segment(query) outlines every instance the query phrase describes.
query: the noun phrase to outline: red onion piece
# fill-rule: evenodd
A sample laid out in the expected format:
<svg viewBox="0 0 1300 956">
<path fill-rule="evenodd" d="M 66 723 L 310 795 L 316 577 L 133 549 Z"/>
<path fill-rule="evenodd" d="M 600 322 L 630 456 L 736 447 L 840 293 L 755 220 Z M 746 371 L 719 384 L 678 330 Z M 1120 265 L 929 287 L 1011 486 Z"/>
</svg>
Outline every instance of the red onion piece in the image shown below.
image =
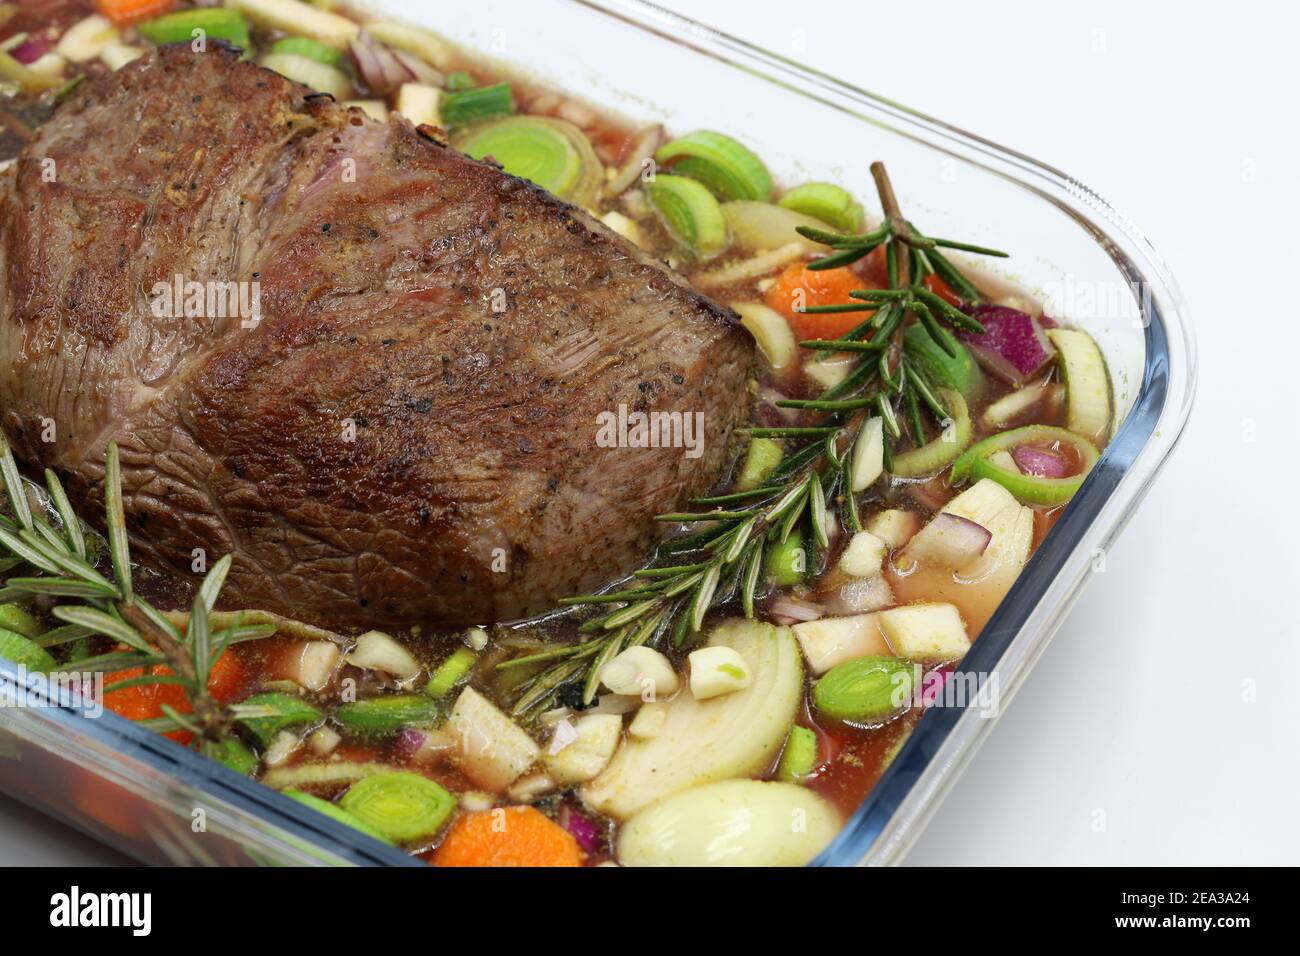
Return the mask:
<svg viewBox="0 0 1300 956">
<path fill-rule="evenodd" d="M 1022 445 L 1011 450 L 1012 457 L 1020 471 L 1028 476 L 1050 478 L 1064 478 L 1070 474 L 1070 465 L 1065 457 L 1053 451 L 1030 445 Z"/>
<path fill-rule="evenodd" d="M 981 335 L 969 332 L 961 332 L 960 337 L 983 367 L 992 374 L 1007 381 L 1019 384 L 1034 376 L 1054 358 L 1055 351 L 1038 321 L 1024 312 L 1003 306 L 981 305 L 974 310 L 973 317 L 984 326 L 985 332 Z"/>
<path fill-rule="evenodd" d="M 587 853 L 594 853 L 602 848 L 604 841 L 604 836 L 601 829 L 596 823 L 566 806 L 563 812 L 563 824 L 565 828 L 575 839 L 582 850 Z"/>
<path fill-rule="evenodd" d="M 359 73 L 366 84 L 375 94 L 387 95 L 404 83 L 417 81 L 417 76 L 397 58 L 392 50 L 378 43 L 363 30 L 349 42 L 349 48 Z"/>
<path fill-rule="evenodd" d="M 820 605 L 786 596 L 782 596 L 772 601 L 768 608 L 769 615 L 779 624 L 786 625 L 816 620 L 823 616 L 824 610 Z"/>
<path fill-rule="evenodd" d="M 606 198 L 617 196 L 636 183 L 645 168 L 645 161 L 653 158 L 654 154 L 663 141 L 664 137 L 663 126 L 655 125 L 640 131 L 628 152 L 628 158 L 615 175 L 604 187 L 603 193 Z"/>
<path fill-rule="evenodd" d="M 45 33 L 30 37 L 10 51 L 10 55 L 21 64 L 28 65 L 38 60 L 49 51 L 53 44 L 51 38 Z"/>
<path fill-rule="evenodd" d="M 966 518 L 946 512 L 940 512 L 910 541 L 906 549 L 907 557 L 915 561 L 934 564 L 958 570 L 983 554 L 991 540 L 991 532 L 984 527 Z"/>
</svg>

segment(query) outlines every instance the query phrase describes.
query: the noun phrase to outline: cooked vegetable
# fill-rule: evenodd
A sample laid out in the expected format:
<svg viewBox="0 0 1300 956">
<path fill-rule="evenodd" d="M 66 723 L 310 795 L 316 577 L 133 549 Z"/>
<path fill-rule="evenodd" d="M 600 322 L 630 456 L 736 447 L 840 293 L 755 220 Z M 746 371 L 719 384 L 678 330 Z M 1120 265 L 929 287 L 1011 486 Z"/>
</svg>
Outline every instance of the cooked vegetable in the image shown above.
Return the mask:
<svg viewBox="0 0 1300 956">
<path fill-rule="evenodd" d="M 915 478 L 937 473 L 960 456 L 970 444 L 972 431 L 970 418 L 965 400 L 959 392 L 943 389 L 941 396 L 952 416 L 939 436 L 922 447 L 893 455 L 892 472 L 901 477 Z"/>
<path fill-rule="evenodd" d="M 206 754 L 212 759 L 241 775 L 250 775 L 258 768 L 259 761 L 256 755 L 242 742 L 232 737 L 228 737 L 220 741 L 207 744 Z"/>
<path fill-rule="evenodd" d="M 454 823 L 433 857 L 434 865 L 450 867 L 577 867 L 582 865 L 584 856 L 574 836 L 531 806 L 518 806 L 463 814 Z"/>
<path fill-rule="evenodd" d="M 11 631 L 29 639 L 37 637 L 44 629 L 38 620 L 25 608 L 19 605 L 11 603 L 0 604 L 0 629 Z"/>
<path fill-rule="evenodd" d="M 759 157 L 732 138 L 713 131 L 699 130 L 663 145 L 655 152 L 655 161 L 659 166 L 704 184 L 720 200 L 748 200 L 769 201 L 772 191 L 771 176 Z"/>
<path fill-rule="evenodd" d="M 335 804 L 299 790 L 287 789 L 282 791 L 283 795 L 336 821 L 359 831 L 386 844 L 393 842 L 379 830 L 350 812 Z"/>
<path fill-rule="evenodd" d="M 774 372 L 782 373 L 797 359 L 797 346 L 789 325 L 782 316 L 767 306 L 757 303 L 733 302 L 729 306 L 740 315 L 742 323 L 754 338 L 762 355 Z"/>
<path fill-rule="evenodd" d="M 444 87 L 448 92 L 458 92 L 475 88 L 476 82 L 468 72 L 461 70 L 451 72 L 447 75 Z"/>
<path fill-rule="evenodd" d="M 850 470 L 850 487 L 852 492 L 860 493 L 866 490 L 878 480 L 884 470 L 884 429 L 883 420 L 877 417 L 873 417 L 864 422 L 855 440 Z"/>
<path fill-rule="evenodd" d="M 243 718 L 239 722 L 254 735 L 263 745 L 267 745 L 276 734 L 285 728 L 317 723 L 324 718 L 322 712 L 309 702 L 285 693 L 273 692 L 254 695 L 241 702 L 245 706 L 268 707 L 276 712 L 275 716 Z"/>
<path fill-rule="evenodd" d="M 628 726 L 628 735 L 634 739 L 649 740 L 660 734 L 666 725 L 668 713 L 665 705 L 661 703 L 649 703 L 640 708 Z"/>
<path fill-rule="evenodd" d="M 158 45 L 181 42 L 190 42 L 201 37 L 207 39 L 222 39 L 244 48 L 249 47 L 249 32 L 247 22 L 236 9 L 213 7 L 179 11 L 137 24 L 136 29 L 147 40 Z"/>
<path fill-rule="evenodd" d="M 613 209 L 601 216 L 601 222 L 616 233 L 639 247 L 646 248 L 649 244 L 644 232 L 637 222 Z"/>
<path fill-rule="evenodd" d="M 772 542 L 766 551 L 765 568 L 768 579 L 777 586 L 790 586 L 803 583 L 808 573 L 807 555 L 804 548 L 802 529 L 795 528 L 785 540 Z"/>
<path fill-rule="evenodd" d="M 100 52 L 100 60 L 111 70 L 117 70 L 143 55 L 147 51 L 140 47 L 118 43 L 110 43 Z"/>
<path fill-rule="evenodd" d="M 442 126 L 440 110 L 441 91 L 434 87 L 418 83 L 404 83 L 399 87 L 395 110 L 406 118 L 415 126 L 425 125 Z"/>
<path fill-rule="evenodd" d="M 644 185 L 644 191 L 669 233 L 679 242 L 703 259 L 712 258 L 726 249 L 728 242 L 727 225 L 720 206 L 711 193 L 698 182 L 684 177 L 661 174 Z"/>
<path fill-rule="evenodd" d="M 789 189 L 778 201 L 779 205 L 829 224 L 842 232 L 855 233 L 862 231 L 864 223 L 864 210 L 862 204 L 857 202 L 848 191 L 834 184 L 822 182 L 811 182 Z"/>
<path fill-rule="evenodd" d="M 353 733 L 381 735 L 393 734 L 408 726 L 430 726 L 437 722 L 439 714 L 438 704 L 428 697 L 420 695 L 394 695 L 360 700 L 342 704 L 335 710 L 333 717 L 342 726 Z"/>
<path fill-rule="evenodd" d="M 454 128 L 475 122 L 507 116 L 515 112 L 515 106 L 510 83 L 499 83 L 458 92 L 445 94 L 442 105 L 442 115 L 447 128 Z"/>
<path fill-rule="evenodd" d="M 622 194 L 644 176 L 648 176 L 653 170 L 653 157 L 656 150 L 662 142 L 664 135 L 662 126 L 654 125 L 638 131 L 626 153 L 626 157 L 603 188 L 602 195 L 608 199 Z"/>
<path fill-rule="evenodd" d="M 649 700 L 670 696 L 677 691 L 679 681 L 671 663 L 661 652 L 649 647 L 641 645 L 624 649 L 601 669 L 601 682 L 615 694 L 633 695 Z"/>
<path fill-rule="evenodd" d="M 951 604 L 946 603 L 911 604 L 880 612 L 879 620 L 880 627 L 894 652 L 901 657 L 915 662 L 938 663 L 960 660 L 970 648 L 970 641 L 958 610 Z"/>
<path fill-rule="evenodd" d="M 965 517 L 940 511 L 908 544 L 906 553 L 909 560 L 932 564 L 957 570 L 968 565 L 985 552 L 993 536 L 989 530 Z"/>
<path fill-rule="evenodd" d="M 92 15 L 69 27 L 63 34 L 54 51 L 73 63 L 81 63 L 97 58 L 105 47 L 121 38 L 117 28 L 103 16 Z"/>
<path fill-rule="evenodd" d="M 745 200 L 725 202 L 722 207 L 731 235 L 734 248 L 747 252 L 761 252 L 779 249 L 793 243 L 805 255 L 825 251 L 826 247 L 797 233 L 796 229 L 801 226 L 824 230 L 827 224 L 810 216 L 770 203 Z"/>
<path fill-rule="evenodd" d="M 493 792 L 503 790 L 536 763 L 540 751 L 533 739 L 492 703 L 471 687 L 466 687 L 459 696 L 448 719 L 446 728 L 456 743 L 458 762 L 465 775 L 478 785 Z"/>
<path fill-rule="evenodd" d="M 792 631 L 747 620 L 731 620 L 715 628 L 707 646 L 732 648 L 742 656 L 754 680 L 747 688 L 704 702 L 682 692 L 663 705 L 666 714 L 663 728 L 652 739 L 628 739 L 616 753 L 608 768 L 581 791 L 585 802 L 597 811 L 622 820 L 664 795 L 707 782 L 758 773 L 770 766 L 787 734 L 802 698 L 803 668 Z"/>
<path fill-rule="evenodd" d="M 603 175 L 603 169 L 589 142 L 581 130 L 564 120 L 531 116 L 518 116 L 473 126 L 456 137 L 455 143 L 459 149 L 476 159 L 492 158 L 509 173 L 528 180 L 563 199 L 585 206 L 593 204 Z M 444 122 L 450 122 L 446 113 L 446 103 L 452 98 L 443 97 Z"/>
<path fill-rule="evenodd" d="M 569 726 L 568 735 L 562 736 L 559 727 L 544 760 L 549 776 L 560 786 L 584 783 L 595 778 L 607 767 L 621 739 L 623 727 L 621 716 L 614 714 L 588 714 L 578 718 Z"/>
<path fill-rule="evenodd" d="M 864 281 L 849 268 L 811 269 L 804 263 L 796 263 L 785 269 L 765 293 L 763 301 L 788 319 L 795 336 L 800 340 L 835 339 L 857 327 L 870 316 L 871 312 L 822 313 L 806 312 L 807 308 L 845 305 L 853 302 L 850 293 L 863 287 Z"/>
<path fill-rule="evenodd" d="M 695 273 L 692 280 L 694 286 L 701 288 L 721 287 L 747 282 L 761 278 L 793 262 L 804 258 L 805 252 L 798 243 L 790 243 L 785 246 L 763 253 L 752 258 L 735 261 L 715 269 Z"/>
<path fill-rule="evenodd" d="M 191 714 L 193 707 L 184 687 L 177 683 L 174 671 L 163 665 L 155 665 L 148 668 L 140 667 L 127 668 L 105 674 L 104 707 L 132 720 L 143 720 L 165 717 L 164 705 L 182 714 Z M 206 689 L 217 704 L 225 705 L 242 693 L 244 669 L 235 655 L 227 651 L 212 662 Z M 169 739 L 188 744 L 192 735 L 186 729 L 166 733 Z"/>
<path fill-rule="evenodd" d="M 369 776 L 352 785 L 339 800 L 339 806 L 382 834 L 388 840 L 399 843 L 408 843 L 432 836 L 442 827 L 456 807 L 456 800 L 447 790 L 425 777 L 409 772 L 394 772 Z"/>
<path fill-rule="evenodd" d="M 911 662 L 896 657 L 871 655 L 844 662 L 833 667 L 813 686 L 813 702 L 818 712 L 832 719 L 870 725 L 885 723 L 909 708 L 914 689 L 915 679 Z"/>
<path fill-rule="evenodd" d="M 753 676 L 744 657 L 733 647 L 714 645 L 695 650 L 688 657 L 690 672 L 690 690 L 696 700 L 705 700 L 743 690 L 753 683 Z"/>
<path fill-rule="evenodd" d="M 830 803 L 806 788 L 791 783 L 735 780 L 708 784 L 675 793 L 642 810 L 622 827 L 617 841 L 618 861 L 627 866 L 802 866 L 813 860 L 838 832 L 842 821 Z"/>
<path fill-rule="evenodd" d="M 172 0 L 95 0 L 95 7 L 116 25 L 125 26 L 144 18 L 151 17 L 164 12 L 171 6 Z"/>
<path fill-rule="evenodd" d="M 402 680 L 408 680 L 415 677 L 420 671 L 420 665 L 410 653 L 391 636 L 379 631 L 371 631 L 361 635 L 357 638 L 355 647 L 344 658 L 345 662 L 361 669 L 382 671 Z"/>
<path fill-rule="evenodd" d="M 425 688 L 425 694 L 434 698 L 444 697 L 468 677 L 477 662 L 477 655 L 468 648 L 459 648 L 440 664 Z"/>
<path fill-rule="evenodd" d="M 741 470 L 735 482 L 735 490 L 745 491 L 760 487 L 764 478 L 774 469 L 783 457 L 784 452 L 780 442 L 773 438 L 751 438 Z"/>
<path fill-rule="evenodd" d="M 1067 430 L 1044 425 L 1031 425 L 992 436 L 974 445 L 954 463 L 951 479 L 955 484 L 970 478 L 992 480 L 1001 485 L 1022 502 L 1048 506 L 1054 506 L 1068 501 L 1079 488 L 1099 457 L 1096 447 L 1089 440 Z M 1024 473 L 1021 468 L 1011 469 L 991 458 L 999 451 L 1014 452 L 1022 448 L 1047 449 L 1069 449 L 1078 462 L 1078 473 L 1065 477 L 1051 477 Z"/>
<path fill-rule="evenodd" d="M 889 509 L 878 513 L 867 521 L 865 529 L 887 543 L 891 550 L 903 547 L 920 528 L 920 519 L 915 513 L 896 509 Z"/>
<path fill-rule="evenodd" d="M 879 627 L 879 616 L 876 612 L 842 617 L 830 617 L 794 625 L 793 629 L 813 674 L 819 675 L 844 662 L 867 656 L 889 656 L 892 652 Z"/>
<path fill-rule="evenodd" d="M 342 71 L 301 55 L 289 53 L 270 53 L 260 58 L 261 65 L 315 91 L 329 94 L 337 98 L 344 98 L 351 93 L 352 83 L 349 77 Z"/>
<path fill-rule="evenodd" d="M 275 41 L 270 48 L 270 53 L 289 53 L 305 57 L 331 67 L 341 68 L 345 62 L 342 51 L 307 37 L 297 36 L 288 36 Z"/>
<path fill-rule="evenodd" d="M 1041 402 L 1051 401 L 1054 393 L 1059 392 L 1060 386 L 1053 383 L 1040 382 L 1027 385 L 1006 394 L 986 407 L 981 417 L 981 422 L 986 429 L 1005 429 L 1012 425 L 1017 419 L 1026 414 Z"/>
<path fill-rule="evenodd" d="M 365 24 L 365 31 L 381 42 L 402 51 L 413 54 L 434 67 L 443 68 L 453 59 L 452 50 L 443 39 L 431 31 L 411 24 L 391 21 L 371 21 Z"/>
<path fill-rule="evenodd" d="M 982 379 L 978 368 L 970 353 L 955 335 L 942 326 L 935 326 L 945 345 L 940 345 L 926 327 L 920 324 L 913 324 L 904 331 L 905 346 L 909 351 L 911 359 L 932 379 L 940 385 L 959 392 L 969 401 L 980 385 Z"/>
<path fill-rule="evenodd" d="M 317 640 L 289 644 L 278 656 L 277 676 L 292 681 L 307 690 L 315 692 L 324 689 L 332 679 L 341 655 L 339 646 L 335 641 Z"/>
<path fill-rule="evenodd" d="M 1053 344 L 1060 350 L 1062 375 L 1067 389 L 1066 402 L 1067 428 L 1096 441 L 1105 437 L 1111 421 L 1110 387 L 1104 360 L 1094 340 L 1086 333 L 1075 329 L 1050 329 L 1047 334 Z"/>
<path fill-rule="evenodd" d="M 336 49 L 346 49 L 349 40 L 359 32 L 360 28 L 357 23 L 347 18 L 296 0 L 226 0 L 227 6 L 235 8 L 259 25 L 280 30 L 288 34 L 305 36 Z"/>
<path fill-rule="evenodd" d="M 268 770 L 261 778 L 261 783 L 273 789 L 305 787 L 334 787 L 340 784 L 360 780 L 372 775 L 391 772 L 392 768 L 387 765 L 376 762 L 332 761 L 328 763 L 300 764 Z"/>
<path fill-rule="evenodd" d="M 19 85 L 23 91 L 34 94 L 39 94 L 63 86 L 64 82 L 61 78 L 34 70 L 17 61 L 8 52 L 0 51 L 0 80 L 10 81 Z"/>
<path fill-rule="evenodd" d="M 44 649 L 27 637 L 6 628 L 0 628 L 0 657 L 23 667 L 32 672 L 44 673 L 54 669 L 57 665 L 53 657 Z"/>
<path fill-rule="evenodd" d="M 994 375 L 1012 383 L 1021 383 L 1033 377 L 1051 362 L 1055 352 L 1037 319 L 1019 310 L 993 305 L 984 304 L 977 307 L 971 316 L 984 327 L 984 332 L 960 331 L 959 336 L 982 365 Z"/>
<path fill-rule="evenodd" d="M 777 780 L 788 783 L 799 783 L 815 771 L 819 756 L 818 742 L 816 733 L 808 728 L 797 725 L 790 730 L 777 769 Z"/>
<path fill-rule="evenodd" d="M 889 548 L 885 541 L 870 532 L 863 531 L 855 533 L 842 553 L 837 563 L 837 568 L 846 575 L 860 578 L 869 577 L 879 573 L 884 561 L 888 554 Z"/>
</svg>

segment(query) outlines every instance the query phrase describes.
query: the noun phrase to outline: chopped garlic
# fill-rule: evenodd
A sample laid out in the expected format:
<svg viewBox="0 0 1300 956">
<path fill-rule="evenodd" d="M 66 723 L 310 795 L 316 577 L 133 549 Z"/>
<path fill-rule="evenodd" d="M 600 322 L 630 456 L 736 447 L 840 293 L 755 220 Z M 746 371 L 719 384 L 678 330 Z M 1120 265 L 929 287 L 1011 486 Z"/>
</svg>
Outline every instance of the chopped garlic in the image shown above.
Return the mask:
<svg viewBox="0 0 1300 956">
<path fill-rule="evenodd" d="M 642 707 L 630 723 L 628 729 L 628 733 L 632 738 L 640 740 L 648 740 L 658 736 L 666 724 L 668 713 L 666 705 L 659 703 L 650 703 Z"/>
<path fill-rule="evenodd" d="M 753 682 L 753 676 L 743 656 L 733 648 L 719 645 L 700 648 L 689 655 L 691 692 L 696 700 L 704 700 L 746 688 Z"/>
<path fill-rule="evenodd" d="M 332 752 L 342 740 L 341 736 L 330 727 L 324 726 L 311 733 L 307 739 L 308 746 L 316 755 L 325 756 Z"/>
<path fill-rule="evenodd" d="M 580 718 L 572 725 L 563 722 L 557 729 L 545 760 L 550 775 L 556 783 L 563 785 L 585 782 L 595 778 L 609 763 L 622 736 L 622 717 L 610 714 L 592 714 Z M 565 726 L 572 736 L 557 748 L 556 745 Z"/>
<path fill-rule="evenodd" d="M 390 674 L 401 680 L 407 680 L 416 676 L 420 671 L 420 665 L 411 654 L 389 635 L 379 631 L 370 631 L 357 638 L 355 648 L 344 658 L 347 663 L 366 670 L 379 670 Z"/>
<path fill-rule="evenodd" d="M 601 671 L 601 682 L 615 694 L 636 695 L 648 701 L 673 694 L 679 686 L 679 681 L 670 661 L 660 652 L 646 646 L 636 646 L 624 650 L 607 663 Z"/>
<path fill-rule="evenodd" d="M 868 531 L 855 533 L 838 561 L 838 569 L 849 576 L 860 578 L 866 578 L 878 574 L 888 553 L 889 547 L 885 541 Z"/>
</svg>

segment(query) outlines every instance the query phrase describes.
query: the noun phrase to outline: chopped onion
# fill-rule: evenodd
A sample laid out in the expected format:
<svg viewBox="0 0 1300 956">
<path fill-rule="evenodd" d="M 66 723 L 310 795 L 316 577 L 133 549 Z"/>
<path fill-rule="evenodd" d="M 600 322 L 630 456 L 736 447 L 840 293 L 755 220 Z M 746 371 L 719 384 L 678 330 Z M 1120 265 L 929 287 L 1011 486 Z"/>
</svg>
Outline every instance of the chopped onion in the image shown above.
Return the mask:
<svg viewBox="0 0 1300 956">
<path fill-rule="evenodd" d="M 561 821 L 563 826 L 574 838 L 584 852 L 593 853 L 602 848 L 604 841 L 604 836 L 600 827 L 595 822 L 567 806 L 561 812 Z"/>
<path fill-rule="evenodd" d="M 416 77 L 416 81 L 422 84 L 439 88 L 443 87 L 447 79 L 443 72 L 431 66 L 417 56 L 402 50 L 394 49 L 390 51 L 393 57 L 406 69 Z"/>
<path fill-rule="evenodd" d="M 957 570 L 965 566 L 983 554 L 992 538 L 991 532 L 986 528 L 966 518 L 947 512 L 940 512 L 910 541 L 905 551 L 906 557 L 913 561 L 932 564 Z"/>
<path fill-rule="evenodd" d="M 396 753 L 406 760 L 417 763 L 429 763 L 434 762 L 451 751 L 453 743 L 445 734 L 413 728 L 406 728 L 401 731 L 395 741 L 394 748 Z"/>
<path fill-rule="evenodd" d="M 1027 313 L 1015 309 L 992 305 L 981 305 L 974 310 L 973 317 L 982 324 L 985 330 L 982 335 L 963 331 L 960 336 L 982 366 L 997 377 L 1018 384 L 1032 377 L 1044 368 L 1054 357 L 1055 350 L 1039 323 Z"/>
<path fill-rule="evenodd" d="M 373 92 L 386 96 L 404 83 L 419 81 L 418 76 L 399 59 L 393 50 L 378 43 L 366 31 L 362 31 L 349 41 L 349 48 L 361 77 Z"/>
<path fill-rule="evenodd" d="M 54 44 L 48 34 L 39 34 L 35 36 L 29 37 L 9 51 L 13 58 L 24 65 L 30 65 L 38 60 L 48 52 Z"/>
<path fill-rule="evenodd" d="M 1070 472 L 1070 466 L 1065 457 L 1053 451 L 1031 445 L 1022 445 L 1013 449 L 1011 455 L 1021 472 L 1030 476 L 1056 479 L 1067 477 Z"/>
<path fill-rule="evenodd" d="M 738 261 L 714 270 L 698 274 L 694 278 L 694 285 L 705 287 L 721 287 L 762 277 L 805 257 L 806 249 L 796 241 L 748 259 Z"/>
<path fill-rule="evenodd" d="M 629 151 L 627 160 L 604 186 L 603 191 L 604 198 L 611 198 L 620 194 L 636 183 L 645 168 L 646 161 L 651 159 L 664 138 L 663 126 L 655 125 L 638 132 Z"/>
<path fill-rule="evenodd" d="M 786 625 L 817 620 L 824 615 L 824 609 L 820 605 L 786 596 L 773 600 L 768 609 L 769 614 L 778 624 Z"/>
</svg>

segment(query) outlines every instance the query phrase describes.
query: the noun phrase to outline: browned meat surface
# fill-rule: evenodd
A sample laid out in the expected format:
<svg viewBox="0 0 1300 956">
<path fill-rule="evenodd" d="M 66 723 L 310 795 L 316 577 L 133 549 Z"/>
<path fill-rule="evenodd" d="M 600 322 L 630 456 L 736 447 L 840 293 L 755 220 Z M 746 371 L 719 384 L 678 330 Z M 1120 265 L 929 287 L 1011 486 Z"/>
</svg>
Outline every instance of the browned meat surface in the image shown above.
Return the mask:
<svg viewBox="0 0 1300 956">
<path fill-rule="evenodd" d="M 138 555 L 191 576 L 194 550 L 236 556 L 224 604 L 265 608 L 335 626 L 484 622 L 530 614 L 636 567 L 657 539 L 655 516 L 712 484 L 726 465 L 729 438 L 741 412 L 752 347 L 732 317 L 582 213 L 520 180 L 436 144 L 399 119 L 378 124 L 219 49 L 202 55 L 181 47 L 161 50 L 83 88 L 51 119 L 0 182 L 0 404 L 5 432 L 26 467 L 56 469 L 88 516 L 100 512 L 103 453 L 110 438 L 122 448 L 127 520 Z M 597 444 L 598 414 L 632 410 L 704 413 L 703 455 L 689 458 L 682 448 L 607 448 Z M 259 282 L 260 322 L 151 308 L 157 285 L 178 277 L 190 282 Z"/>
</svg>

